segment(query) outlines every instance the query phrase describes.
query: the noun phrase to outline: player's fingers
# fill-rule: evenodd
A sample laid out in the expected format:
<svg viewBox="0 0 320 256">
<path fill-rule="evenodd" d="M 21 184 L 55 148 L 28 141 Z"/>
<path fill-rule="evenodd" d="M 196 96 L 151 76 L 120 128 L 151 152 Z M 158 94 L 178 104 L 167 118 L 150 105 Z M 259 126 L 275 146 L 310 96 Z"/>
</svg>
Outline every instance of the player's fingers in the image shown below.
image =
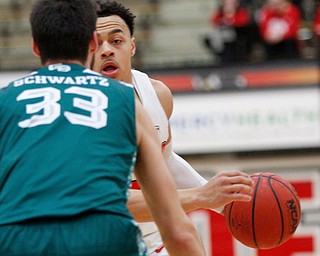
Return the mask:
<svg viewBox="0 0 320 256">
<path fill-rule="evenodd" d="M 232 197 L 232 201 L 243 201 L 248 202 L 252 200 L 252 196 L 247 194 L 237 193 L 233 193 L 231 197 Z"/>
<path fill-rule="evenodd" d="M 232 184 L 244 184 L 250 186 L 252 186 L 254 183 L 252 178 L 244 176 L 234 176 L 229 178 L 229 182 Z"/>
<path fill-rule="evenodd" d="M 237 170 L 232 170 L 230 171 L 223 171 L 219 173 L 222 175 L 224 175 L 230 177 L 237 176 L 241 176 L 249 178 L 250 176 L 250 175 L 241 171 Z"/>
<path fill-rule="evenodd" d="M 226 189 L 227 192 L 232 193 L 237 193 L 250 194 L 248 195 L 252 194 L 253 190 L 251 186 L 246 185 L 242 184 L 233 184 L 231 185 L 227 188 Z"/>
<path fill-rule="evenodd" d="M 241 183 L 251 185 L 253 185 L 253 180 L 250 175 L 240 171 L 230 171 L 226 172 L 221 172 L 220 175 L 228 180 L 227 182 L 236 183 Z"/>
</svg>

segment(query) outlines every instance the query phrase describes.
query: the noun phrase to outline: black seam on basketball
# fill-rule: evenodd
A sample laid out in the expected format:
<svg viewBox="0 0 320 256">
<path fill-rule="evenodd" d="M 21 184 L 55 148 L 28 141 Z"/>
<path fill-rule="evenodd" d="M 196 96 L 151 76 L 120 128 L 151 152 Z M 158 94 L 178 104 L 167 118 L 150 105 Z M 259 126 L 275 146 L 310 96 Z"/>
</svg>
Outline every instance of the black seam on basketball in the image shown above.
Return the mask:
<svg viewBox="0 0 320 256">
<path fill-rule="evenodd" d="M 290 183 L 288 183 L 292 186 L 289 186 L 285 183 L 280 180 L 274 178 L 273 180 L 277 181 L 278 182 L 289 190 L 287 191 L 290 191 L 291 195 L 294 197 L 295 201 L 296 204 L 298 208 L 298 212 L 301 213 L 301 208 L 300 201 L 298 197 L 297 193 Z M 299 214 L 298 224 L 300 222 L 301 214 Z"/>
<path fill-rule="evenodd" d="M 274 175 L 270 176 L 263 176 L 263 177 L 272 179 L 273 180 L 278 182 L 284 186 L 288 189 L 295 199 L 296 203 L 297 202 L 299 209 L 300 210 L 301 210 L 300 201 L 298 197 L 297 192 L 294 190 L 293 190 L 291 186 L 287 186 L 287 184 L 283 182 L 282 181 L 275 178 L 273 177 L 277 177 L 277 175 Z"/>
<path fill-rule="evenodd" d="M 234 205 L 234 203 L 233 201 L 230 205 L 229 214 L 228 219 L 229 219 L 228 223 L 229 227 L 229 229 L 234 237 L 236 237 L 233 231 L 232 224 L 232 217 L 231 219 L 232 213 L 232 209 Z"/>
<path fill-rule="evenodd" d="M 291 186 L 287 186 L 285 183 L 280 180 L 276 179 L 272 179 L 278 181 L 280 183 L 284 186 L 291 192 L 294 197 L 295 197 L 296 201 L 300 201 L 299 200 L 297 196 L 297 192 L 296 194 L 295 190 L 293 190 Z"/>
<path fill-rule="evenodd" d="M 272 188 L 271 180 L 275 180 L 279 182 L 278 180 L 274 179 L 272 179 L 272 176 L 269 176 L 268 179 L 268 183 L 271 190 L 276 200 L 278 206 L 279 212 L 280 210 L 281 222 L 281 235 L 279 241 L 277 245 L 279 245 L 281 242 L 283 238 L 284 232 L 284 223 L 283 214 L 279 200 L 275 191 L 273 187 Z M 283 184 L 282 182 L 279 183 Z"/>
<path fill-rule="evenodd" d="M 259 175 L 257 181 L 254 193 L 253 192 L 252 205 L 252 211 L 251 215 L 252 219 L 252 233 L 254 242 L 257 248 L 259 248 L 258 245 L 255 232 L 255 205 L 256 199 L 258 188 L 260 183 L 261 175 Z"/>
</svg>

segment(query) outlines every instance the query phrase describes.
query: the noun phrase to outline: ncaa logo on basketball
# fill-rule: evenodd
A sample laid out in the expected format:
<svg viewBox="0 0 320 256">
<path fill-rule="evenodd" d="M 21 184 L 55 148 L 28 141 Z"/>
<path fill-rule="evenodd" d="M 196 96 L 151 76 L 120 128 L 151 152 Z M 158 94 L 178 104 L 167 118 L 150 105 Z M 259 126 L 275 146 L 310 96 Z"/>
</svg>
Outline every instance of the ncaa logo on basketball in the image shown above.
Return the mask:
<svg viewBox="0 0 320 256">
<path fill-rule="evenodd" d="M 289 211 L 289 212 L 291 219 L 292 224 L 291 225 L 291 229 L 290 234 L 293 234 L 297 228 L 299 223 L 299 219 L 298 221 L 299 216 L 298 212 L 297 207 L 295 204 L 295 200 L 293 199 L 289 200 L 287 200 L 287 204 Z"/>
</svg>

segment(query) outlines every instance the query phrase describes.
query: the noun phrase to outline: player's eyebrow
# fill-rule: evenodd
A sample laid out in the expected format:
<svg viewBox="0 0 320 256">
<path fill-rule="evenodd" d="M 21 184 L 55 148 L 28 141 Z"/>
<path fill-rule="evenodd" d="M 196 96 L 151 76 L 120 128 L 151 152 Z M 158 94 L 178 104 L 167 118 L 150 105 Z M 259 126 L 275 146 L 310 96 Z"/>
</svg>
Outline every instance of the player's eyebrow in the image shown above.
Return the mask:
<svg viewBox="0 0 320 256">
<path fill-rule="evenodd" d="M 111 36 L 118 33 L 125 34 L 123 30 L 121 29 L 114 29 L 112 30 L 107 32 L 107 36 Z M 101 38 L 102 34 L 104 34 L 104 33 L 102 30 L 101 32 L 97 31 L 97 34 L 98 38 Z"/>
<path fill-rule="evenodd" d="M 110 31 L 109 30 L 108 35 L 112 35 L 117 33 L 121 33 L 124 34 L 124 31 L 120 29 L 114 29 Z"/>
<path fill-rule="evenodd" d="M 124 31 L 121 29 L 117 28 L 115 29 L 110 30 L 112 31 L 108 31 L 107 36 L 111 36 L 115 34 L 120 33 L 124 35 Z M 101 34 L 98 30 L 97 33 L 98 38 L 101 38 L 103 33 L 102 31 Z"/>
</svg>

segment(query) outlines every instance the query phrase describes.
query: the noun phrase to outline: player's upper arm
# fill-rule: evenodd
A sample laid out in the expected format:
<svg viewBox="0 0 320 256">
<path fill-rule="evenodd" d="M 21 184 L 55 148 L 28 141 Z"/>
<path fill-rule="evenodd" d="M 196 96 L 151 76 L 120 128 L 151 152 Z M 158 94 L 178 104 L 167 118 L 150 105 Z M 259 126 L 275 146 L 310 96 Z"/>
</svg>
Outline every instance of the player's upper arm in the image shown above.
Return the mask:
<svg viewBox="0 0 320 256">
<path fill-rule="evenodd" d="M 166 114 L 168 119 L 170 119 L 171 116 L 173 111 L 173 97 L 171 92 L 169 88 L 162 82 L 158 80 L 152 79 L 150 79 L 151 82 L 159 100 Z"/>
<path fill-rule="evenodd" d="M 142 124 L 141 126 L 141 122 L 143 121 L 143 115 L 141 114 L 141 110 L 142 106 L 139 100 L 135 99 L 135 107 L 136 123 L 136 127 L 137 141 L 137 145 L 140 145 L 142 138 L 143 130 L 142 132 L 143 126 Z"/>
<path fill-rule="evenodd" d="M 146 111 L 143 107 L 141 103 L 138 99 L 135 99 L 135 105 L 136 123 L 137 143 L 138 146 L 140 146 L 143 137 L 141 136 L 147 137 L 145 138 L 150 137 L 150 139 L 155 141 L 159 146 L 160 142 L 160 141 L 157 135 L 152 122 L 151 119 Z"/>
</svg>

